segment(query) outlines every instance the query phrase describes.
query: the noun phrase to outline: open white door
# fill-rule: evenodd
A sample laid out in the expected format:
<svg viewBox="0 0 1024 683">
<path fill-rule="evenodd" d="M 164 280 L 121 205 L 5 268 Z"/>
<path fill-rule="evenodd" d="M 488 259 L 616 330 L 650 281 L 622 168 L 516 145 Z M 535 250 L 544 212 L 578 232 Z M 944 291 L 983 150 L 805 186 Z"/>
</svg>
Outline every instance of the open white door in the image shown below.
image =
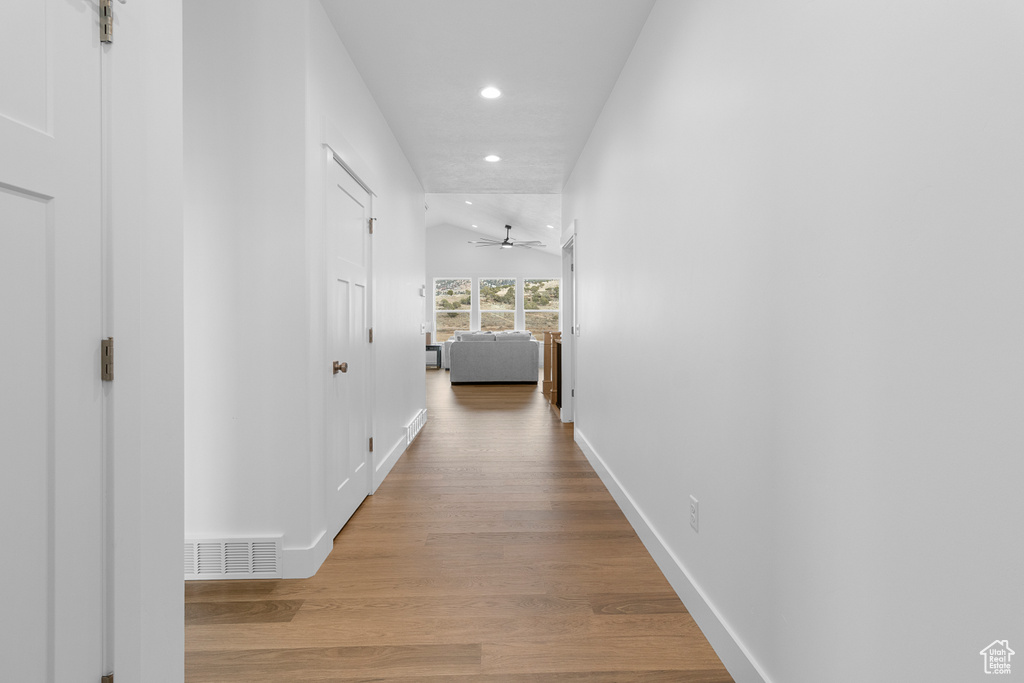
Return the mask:
<svg viewBox="0 0 1024 683">
<path fill-rule="evenodd" d="M 6 613 L 0 628 L 0 678 L 12 681 L 99 681 L 103 671 L 104 538 L 103 533 L 103 389 L 100 378 L 101 303 L 102 299 L 100 42 L 96 4 L 73 0 L 32 1 L 3 0 L 0 10 L 9 29 L 0 44 L 0 191 L 0 356 L 6 362 L 0 387 L 0 448 L 4 472 L 0 480 L 0 538 L 5 557 L 0 599 Z"/>
<path fill-rule="evenodd" d="M 370 416 L 368 396 L 370 373 L 368 292 L 370 257 L 370 238 L 368 224 L 370 216 L 370 195 L 340 164 L 330 161 L 326 202 L 327 294 L 328 308 L 327 319 L 329 363 L 325 363 L 325 371 L 333 374 L 329 385 L 326 416 L 328 453 L 327 464 L 327 503 L 330 526 L 336 531 L 341 529 L 371 490 L 372 467 L 369 458 Z"/>
</svg>

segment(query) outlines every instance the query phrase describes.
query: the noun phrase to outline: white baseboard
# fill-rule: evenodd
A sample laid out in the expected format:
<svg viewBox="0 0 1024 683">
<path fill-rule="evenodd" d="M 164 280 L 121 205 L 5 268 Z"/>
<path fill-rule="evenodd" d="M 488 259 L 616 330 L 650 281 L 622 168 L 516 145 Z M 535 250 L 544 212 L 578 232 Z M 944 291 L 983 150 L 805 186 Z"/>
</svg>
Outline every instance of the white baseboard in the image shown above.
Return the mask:
<svg viewBox="0 0 1024 683">
<path fill-rule="evenodd" d="M 615 500 L 669 582 L 729 672 L 737 683 L 772 683 L 702 591 L 694 582 L 680 560 L 667 545 L 648 520 L 634 500 L 624 488 L 576 424 L 574 432 L 575 440 Z"/>
<path fill-rule="evenodd" d="M 407 445 L 411 445 L 411 444 L 426 423 L 428 415 L 426 408 L 421 408 L 417 414 L 406 428 L 407 438 Z"/>
<path fill-rule="evenodd" d="M 315 575 L 333 548 L 333 535 L 329 535 L 326 530 L 322 530 L 317 540 L 310 546 L 305 548 L 294 548 L 284 547 L 282 554 L 282 561 L 283 579 L 309 578 Z"/>
<path fill-rule="evenodd" d="M 280 577 L 287 579 L 309 578 L 315 575 L 332 550 L 334 534 L 328 534 L 327 530 L 322 530 L 314 543 L 308 547 L 282 547 L 280 554 Z M 411 432 L 405 431 L 393 444 L 385 457 L 374 467 L 371 494 L 374 493 L 405 451 L 409 443 L 407 435 Z M 251 576 L 203 576 L 189 576 L 185 578 L 254 578 Z M 421 424 L 415 430 L 418 434 L 419 428 L 426 419 L 426 411 L 422 410 L 417 417 Z M 249 539 L 227 539 L 231 540 L 251 540 Z"/>
<path fill-rule="evenodd" d="M 291 548 L 285 547 L 283 551 L 283 578 L 309 578 L 315 575 L 332 550 L 334 537 L 338 531 L 329 534 L 327 530 L 323 530 L 314 544 L 306 548 Z M 404 435 L 397 440 L 383 460 L 373 470 L 370 495 L 374 493 L 394 465 L 405 450 L 405 439 Z"/>
<path fill-rule="evenodd" d="M 408 447 L 413 441 L 427 422 L 427 410 L 424 408 L 419 410 L 417 414 L 405 429 L 404 435 L 397 438 L 384 458 L 374 467 L 371 495 L 375 492 Z"/>
<path fill-rule="evenodd" d="M 323 530 L 313 544 L 308 547 L 288 547 L 282 545 L 284 539 L 280 536 L 261 538 L 236 537 L 208 538 L 189 538 L 185 540 L 185 580 L 194 580 L 282 578 L 286 579 L 309 578 L 315 574 L 328 556 L 333 546 L 333 537 Z M 250 558 L 251 568 L 248 572 L 237 567 L 231 568 L 226 558 L 230 545 L 236 548 L 235 562 L 239 562 L 238 548 L 247 545 L 250 556 L 256 553 L 252 545 L 264 545 L 268 543 L 276 544 L 274 563 L 264 550 L 259 566 Z M 200 571 L 199 556 L 205 554 L 214 566 L 219 562 L 223 568 L 219 571 Z M 219 559 L 217 555 L 217 546 L 221 546 Z M 210 546 L 207 550 L 200 549 L 202 545 Z M 190 564 L 190 555 L 197 559 Z"/>
<path fill-rule="evenodd" d="M 405 451 L 408 444 L 406 436 L 404 435 L 396 440 L 384 458 L 374 467 L 371 495 L 376 492 L 377 489 Z"/>
</svg>

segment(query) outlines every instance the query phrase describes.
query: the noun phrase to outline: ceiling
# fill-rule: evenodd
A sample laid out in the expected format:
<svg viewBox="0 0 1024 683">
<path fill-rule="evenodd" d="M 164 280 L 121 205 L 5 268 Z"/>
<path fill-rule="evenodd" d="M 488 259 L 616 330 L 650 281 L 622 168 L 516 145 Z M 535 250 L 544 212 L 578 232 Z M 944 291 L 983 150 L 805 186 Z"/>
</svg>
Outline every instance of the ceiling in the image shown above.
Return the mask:
<svg viewBox="0 0 1024 683">
<path fill-rule="evenodd" d="M 506 235 L 505 224 L 512 225 L 511 237 L 515 240 L 539 240 L 546 246 L 538 250 L 553 253 L 559 253 L 561 198 L 559 194 L 515 194 L 429 193 L 425 195 L 426 207 L 426 228 L 442 225 L 450 225 L 467 229 L 495 239 L 504 239 Z"/>
<path fill-rule="evenodd" d="M 540 196 L 559 195 L 645 22 L 655 0 L 322 0 L 323 6 L 423 186 L 429 196 L 428 226 L 446 223 L 469 229 L 474 223 L 489 236 L 503 236 L 506 222 L 523 231 L 521 239 L 544 239 L 547 223 L 560 230 L 560 206 L 551 213 L 551 201 Z M 490 101 L 480 96 L 480 89 L 490 84 L 502 89 L 502 97 Z M 465 194 L 474 204 L 443 201 L 441 194 Z M 462 208 L 482 210 L 496 226 L 476 219 Z M 501 162 L 489 163 L 483 158 L 490 153 L 501 157 Z M 518 199 L 495 197 L 508 194 L 524 195 Z"/>
</svg>

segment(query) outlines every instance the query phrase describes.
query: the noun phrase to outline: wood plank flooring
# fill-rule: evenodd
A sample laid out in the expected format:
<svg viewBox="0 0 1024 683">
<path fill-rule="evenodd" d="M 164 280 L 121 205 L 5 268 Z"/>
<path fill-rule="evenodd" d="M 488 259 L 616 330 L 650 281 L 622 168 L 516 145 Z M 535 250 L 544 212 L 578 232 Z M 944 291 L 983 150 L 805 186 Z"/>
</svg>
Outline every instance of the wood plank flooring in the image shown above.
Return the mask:
<svg viewBox="0 0 1024 683">
<path fill-rule="evenodd" d="M 450 386 L 444 370 L 427 370 L 428 423 L 374 496 L 368 498 L 335 540 L 332 553 L 316 576 L 308 580 L 186 582 L 186 680 L 193 683 L 328 681 L 531 683 L 730 682 L 731 678 L 572 439 L 572 426 L 562 425 L 535 386 Z"/>
</svg>

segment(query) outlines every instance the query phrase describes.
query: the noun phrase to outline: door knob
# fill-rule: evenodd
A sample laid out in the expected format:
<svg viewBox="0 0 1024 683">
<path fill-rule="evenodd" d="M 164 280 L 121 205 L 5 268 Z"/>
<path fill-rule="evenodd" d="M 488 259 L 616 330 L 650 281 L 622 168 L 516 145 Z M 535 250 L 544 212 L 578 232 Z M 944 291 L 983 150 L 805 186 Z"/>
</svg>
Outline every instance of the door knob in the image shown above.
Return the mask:
<svg viewBox="0 0 1024 683">
<path fill-rule="evenodd" d="M 335 361 L 333 364 L 333 374 L 343 373 L 347 373 L 348 367 L 347 362 L 341 362 Z"/>
</svg>

